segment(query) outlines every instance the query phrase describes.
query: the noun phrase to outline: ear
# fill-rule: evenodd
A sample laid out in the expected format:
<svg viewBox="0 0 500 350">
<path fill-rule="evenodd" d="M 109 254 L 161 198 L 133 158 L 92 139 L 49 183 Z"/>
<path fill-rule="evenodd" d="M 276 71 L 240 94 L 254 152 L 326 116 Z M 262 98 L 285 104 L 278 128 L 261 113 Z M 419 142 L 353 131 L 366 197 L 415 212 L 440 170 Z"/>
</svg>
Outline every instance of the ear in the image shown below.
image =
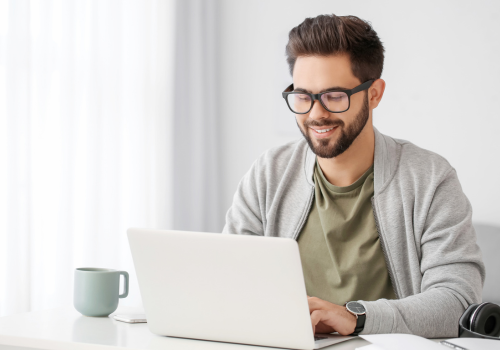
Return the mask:
<svg viewBox="0 0 500 350">
<path fill-rule="evenodd" d="M 385 81 L 382 79 L 376 79 L 372 84 L 368 90 L 369 106 L 370 109 L 373 109 L 377 107 L 381 100 L 385 90 L 385 85 L 386 87 Z"/>
</svg>

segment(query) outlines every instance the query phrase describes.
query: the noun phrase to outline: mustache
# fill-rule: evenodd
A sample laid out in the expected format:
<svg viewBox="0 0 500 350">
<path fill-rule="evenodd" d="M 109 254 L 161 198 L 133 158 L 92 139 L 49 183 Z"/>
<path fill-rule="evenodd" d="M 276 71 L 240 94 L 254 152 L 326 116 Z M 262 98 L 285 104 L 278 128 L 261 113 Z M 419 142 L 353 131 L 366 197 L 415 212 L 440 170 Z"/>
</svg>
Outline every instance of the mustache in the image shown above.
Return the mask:
<svg viewBox="0 0 500 350">
<path fill-rule="evenodd" d="M 318 127 L 331 126 L 333 127 L 338 126 L 344 126 L 344 122 L 341 120 L 334 120 L 336 121 L 330 120 L 325 120 L 321 121 L 315 120 L 309 120 L 309 119 L 304 122 L 304 126 L 307 127 L 314 126 Z"/>
</svg>

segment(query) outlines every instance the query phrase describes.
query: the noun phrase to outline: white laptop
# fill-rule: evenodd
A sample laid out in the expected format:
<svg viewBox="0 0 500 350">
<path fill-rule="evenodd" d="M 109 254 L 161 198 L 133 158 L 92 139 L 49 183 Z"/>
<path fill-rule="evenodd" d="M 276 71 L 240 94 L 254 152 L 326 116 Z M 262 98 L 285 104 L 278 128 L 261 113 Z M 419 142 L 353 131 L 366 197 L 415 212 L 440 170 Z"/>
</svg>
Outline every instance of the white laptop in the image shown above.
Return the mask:
<svg viewBox="0 0 500 350">
<path fill-rule="evenodd" d="M 296 349 L 317 349 L 353 338 L 336 334 L 314 336 L 311 322 L 297 241 L 292 239 L 194 232 L 156 230 L 131 228 L 127 232 L 149 329 L 157 335 Z"/>
</svg>

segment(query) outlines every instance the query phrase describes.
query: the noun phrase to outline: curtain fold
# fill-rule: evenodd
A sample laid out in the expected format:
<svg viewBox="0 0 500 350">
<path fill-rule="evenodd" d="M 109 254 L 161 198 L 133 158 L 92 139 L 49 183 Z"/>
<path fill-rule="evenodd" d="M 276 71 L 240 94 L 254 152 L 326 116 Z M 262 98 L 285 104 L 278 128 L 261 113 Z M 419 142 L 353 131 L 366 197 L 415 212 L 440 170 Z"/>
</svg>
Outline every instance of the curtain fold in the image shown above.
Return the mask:
<svg viewBox="0 0 500 350">
<path fill-rule="evenodd" d="M 126 236 L 126 229 L 131 226 L 140 227 L 169 228 L 173 225 L 172 195 L 173 171 L 173 120 L 174 2 L 165 0 L 59 1 L 0 0 L 0 316 L 15 313 L 72 304 L 74 268 L 90 266 L 127 270 L 131 275 L 130 297 L 120 300 L 122 304 L 137 305 L 142 303 Z"/>
<path fill-rule="evenodd" d="M 223 180 L 220 168 L 220 133 L 221 127 L 219 117 L 218 48 L 218 2 L 214 0 L 184 0 L 176 3 L 175 73 L 174 126 L 174 212 L 173 223 L 175 228 L 180 230 L 222 232 L 224 215 L 221 205 L 221 184 Z"/>
</svg>

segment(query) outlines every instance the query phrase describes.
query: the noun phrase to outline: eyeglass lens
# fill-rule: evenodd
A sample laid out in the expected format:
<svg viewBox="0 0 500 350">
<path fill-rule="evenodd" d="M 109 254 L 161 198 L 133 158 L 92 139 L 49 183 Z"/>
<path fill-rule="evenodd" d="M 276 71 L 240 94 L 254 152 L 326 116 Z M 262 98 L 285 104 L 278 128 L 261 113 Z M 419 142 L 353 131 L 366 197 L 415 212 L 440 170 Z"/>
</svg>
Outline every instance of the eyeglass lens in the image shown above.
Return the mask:
<svg viewBox="0 0 500 350">
<path fill-rule="evenodd" d="M 347 110 L 349 106 L 349 99 L 347 94 L 343 92 L 329 92 L 321 95 L 321 101 L 326 108 L 330 111 L 335 112 L 339 112 Z M 303 94 L 297 93 L 299 94 L 289 94 L 287 97 L 287 101 L 291 109 L 296 113 L 305 113 L 309 111 L 312 106 L 312 101 L 310 95 Z"/>
</svg>

